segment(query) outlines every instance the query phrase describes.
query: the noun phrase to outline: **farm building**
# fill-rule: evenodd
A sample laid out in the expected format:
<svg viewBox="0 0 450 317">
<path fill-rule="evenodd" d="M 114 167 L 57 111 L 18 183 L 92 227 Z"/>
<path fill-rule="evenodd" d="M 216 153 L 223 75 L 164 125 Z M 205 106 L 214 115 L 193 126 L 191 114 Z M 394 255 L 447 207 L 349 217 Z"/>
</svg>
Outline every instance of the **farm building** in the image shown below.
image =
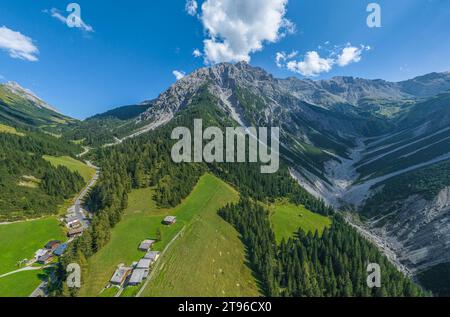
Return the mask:
<svg viewBox="0 0 450 317">
<path fill-rule="evenodd" d="M 132 274 L 130 279 L 128 283 L 129 285 L 133 286 L 141 284 L 144 279 L 148 276 L 148 270 L 142 269 L 135 269 Z"/>
<path fill-rule="evenodd" d="M 172 225 L 176 223 L 176 217 L 174 216 L 168 216 L 164 218 L 163 223 L 166 225 Z"/>
<path fill-rule="evenodd" d="M 112 277 L 110 281 L 110 283 L 114 285 L 121 286 L 125 281 L 131 272 L 131 268 L 130 267 L 120 266 L 115 272 Z"/>
<path fill-rule="evenodd" d="M 38 249 L 40 250 L 36 251 L 35 256 L 36 261 L 40 260 L 38 259 L 44 256 L 49 253 L 49 250 L 45 249 Z"/>
<path fill-rule="evenodd" d="M 50 263 L 53 259 L 54 258 L 53 254 L 49 253 L 46 254 L 38 258 L 37 262 L 40 264 L 44 265 Z"/>
<path fill-rule="evenodd" d="M 71 226 L 78 221 L 79 221 L 79 220 L 76 214 L 72 213 L 70 214 L 69 214 L 65 217 L 65 221 L 68 226 Z"/>
<path fill-rule="evenodd" d="M 78 229 L 73 229 L 69 230 L 69 231 L 67 235 L 71 238 L 71 237 L 75 237 L 80 236 L 83 232 L 84 231 L 83 228 L 76 228 Z"/>
<path fill-rule="evenodd" d="M 144 257 L 144 259 L 150 260 L 152 264 L 154 262 L 158 259 L 159 255 L 159 252 L 155 251 L 151 251 L 147 253 Z"/>
<path fill-rule="evenodd" d="M 144 242 L 143 240 L 139 246 L 139 250 L 144 251 L 149 251 L 149 250 L 151 247 L 156 241 L 152 240 L 144 240 Z"/>
<path fill-rule="evenodd" d="M 69 228 L 74 229 L 78 229 L 83 227 L 83 224 L 78 220 L 77 220 L 73 222 L 69 225 Z"/>
<path fill-rule="evenodd" d="M 62 244 L 60 245 L 55 249 L 53 253 L 54 255 L 60 257 L 58 256 L 62 256 L 65 252 L 67 250 L 68 246 L 67 244 Z"/>
<path fill-rule="evenodd" d="M 151 260 L 145 259 L 141 259 L 136 266 L 136 269 L 140 269 L 149 270 L 151 264 Z"/>
</svg>

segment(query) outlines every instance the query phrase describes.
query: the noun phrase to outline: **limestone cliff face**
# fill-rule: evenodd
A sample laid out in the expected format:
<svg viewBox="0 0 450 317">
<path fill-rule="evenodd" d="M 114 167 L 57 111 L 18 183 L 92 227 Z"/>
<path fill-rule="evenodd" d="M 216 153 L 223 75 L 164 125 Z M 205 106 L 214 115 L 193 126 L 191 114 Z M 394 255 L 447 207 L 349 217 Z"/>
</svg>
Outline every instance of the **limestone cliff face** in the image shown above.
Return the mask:
<svg viewBox="0 0 450 317">
<path fill-rule="evenodd" d="M 398 203 L 400 207 L 395 214 L 390 217 L 389 221 L 377 220 L 371 222 L 372 231 L 385 240 L 396 252 L 400 261 L 414 271 L 421 271 L 434 265 L 450 261 L 450 187 L 446 187 L 431 201 L 426 200 L 417 195 L 412 196 Z"/>
</svg>

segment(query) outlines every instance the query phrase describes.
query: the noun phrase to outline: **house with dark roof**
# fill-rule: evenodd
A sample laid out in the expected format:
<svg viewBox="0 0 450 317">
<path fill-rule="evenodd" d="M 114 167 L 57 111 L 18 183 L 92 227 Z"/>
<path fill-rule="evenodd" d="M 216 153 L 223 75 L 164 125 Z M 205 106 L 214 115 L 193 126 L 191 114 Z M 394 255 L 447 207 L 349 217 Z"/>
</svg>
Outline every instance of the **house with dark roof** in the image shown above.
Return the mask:
<svg viewBox="0 0 450 317">
<path fill-rule="evenodd" d="M 39 250 L 35 252 L 35 260 L 37 261 L 42 257 L 50 252 L 48 249 L 39 249 Z"/>
<path fill-rule="evenodd" d="M 78 229 L 73 229 L 69 230 L 68 234 L 67 234 L 69 238 L 76 237 L 82 235 L 82 234 L 84 230 L 83 228 L 76 228 Z"/>
<path fill-rule="evenodd" d="M 51 240 L 53 241 L 49 241 L 45 246 L 45 249 L 52 251 L 56 250 L 56 249 L 61 243 L 62 242 L 55 240 Z"/>
<path fill-rule="evenodd" d="M 50 263 L 54 258 L 53 254 L 49 253 L 46 254 L 38 258 L 37 262 L 40 264 L 44 265 Z"/>
</svg>

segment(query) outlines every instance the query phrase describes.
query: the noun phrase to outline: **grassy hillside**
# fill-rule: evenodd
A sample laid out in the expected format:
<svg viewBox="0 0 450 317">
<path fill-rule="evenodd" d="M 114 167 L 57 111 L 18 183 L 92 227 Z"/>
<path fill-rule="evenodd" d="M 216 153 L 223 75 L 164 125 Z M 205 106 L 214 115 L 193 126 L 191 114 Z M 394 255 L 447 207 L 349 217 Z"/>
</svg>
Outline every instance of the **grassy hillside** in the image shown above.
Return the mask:
<svg viewBox="0 0 450 317">
<path fill-rule="evenodd" d="M 47 161 L 51 163 L 54 167 L 63 166 L 67 167 L 70 171 L 74 172 L 78 172 L 83 178 L 87 183 L 91 180 L 95 174 L 95 169 L 88 166 L 82 162 L 67 156 L 57 157 L 45 155 L 42 157 Z"/>
<path fill-rule="evenodd" d="M 218 209 L 228 203 L 237 201 L 238 195 L 233 189 L 215 177 L 207 175 L 200 180 L 198 187 L 194 190 L 195 200 L 197 213 L 193 219 L 188 223 L 179 238 L 173 243 L 159 262 L 151 280 L 141 296 L 259 296 L 259 291 L 251 272 L 245 263 L 245 251 L 237 232 L 216 213 Z"/>
<path fill-rule="evenodd" d="M 299 206 L 283 201 L 280 201 L 268 207 L 271 212 L 270 219 L 278 244 L 284 238 L 286 240 L 293 236 L 298 230 L 300 228 L 307 232 L 315 232 L 317 229 L 321 234 L 325 228 L 331 226 L 331 220 L 328 218 L 312 212 L 308 210 L 303 206 Z"/>
<path fill-rule="evenodd" d="M 44 246 L 49 241 L 54 239 L 61 240 L 65 239 L 62 229 L 57 219 L 52 217 L 38 220 L 14 223 L 6 225 L 0 225 L 0 275 L 19 269 L 21 268 L 17 265 L 18 261 L 26 259 L 31 259 L 36 251 Z"/>
<path fill-rule="evenodd" d="M 246 285 L 253 284 L 248 289 L 247 295 L 256 294 L 256 289 L 250 271 L 244 264 L 244 251 L 235 231 L 214 213 L 225 204 L 236 200 L 238 196 L 230 187 L 211 175 L 206 175 L 201 178 L 191 194 L 180 205 L 173 209 L 158 209 L 152 199 L 153 189 L 145 189 L 135 190 L 130 194 L 128 207 L 121 222 L 113 229 L 110 242 L 89 260 L 86 281 L 80 293 L 81 296 L 98 296 L 102 289 L 107 284 L 115 269 L 120 263 L 129 264 L 140 259 L 144 254 L 137 249 L 140 242 L 148 238 L 155 238 L 157 230 L 161 230 L 162 240 L 155 245 L 154 250 L 163 250 L 182 228 L 186 227 L 182 236 L 169 249 L 166 256 L 159 260 L 168 264 L 164 267 L 170 269 L 174 264 L 183 270 L 176 275 L 179 280 L 188 279 L 201 273 L 207 274 L 211 267 L 210 261 L 206 266 L 198 263 L 202 258 L 198 256 L 199 252 L 205 253 L 205 260 L 212 261 L 207 252 L 215 252 L 212 246 L 220 241 L 224 256 L 215 260 L 220 267 L 227 268 L 226 262 L 231 258 L 232 266 L 226 271 L 234 277 L 226 276 L 216 280 L 216 294 L 220 293 L 219 286 L 222 280 L 239 281 L 244 289 Z M 182 243 L 192 249 L 187 256 L 176 244 L 186 237 L 199 237 L 200 233 L 208 239 Z M 188 295 L 196 295 L 198 290 L 205 295 L 213 293 L 213 290 L 201 290 L 206 284 L 198 282 L 189 291 Z M 177 224 L 169 227 L 161 225 L 161 221 L 167 215 L 177 215 Z M 178 292 L 188 291 L 181 289 L 188 286 L 186 282 L 179 282 L 175 290 L 170 290 L 174 295 Z M 123 295 L 132 297 L 138 289 L 126 289 Z M 114 292 L 101 293 L 101 296 L 113 296 Z M 182 262 L 178 259 L 173 263 L 173 256 L 182 257 Z M 159 289 L 161 293 L 166 291 L 163 283 Z M 156 277 L 155 282 L 166 275 L 161 274 Z M 225 257 L 226 252 L 231 252 L 232 257 Z M 189 236 L 188 232 L 195 232 Z M 245 283 L 249 279 L 252 283 Z M 151 292 L 156 289 L 152 287 Z"/>
<path fill-rule="evenodd" d="M 118 265 L 122 263 L 129 265 L 134 261 L 138 260 L 144 255 L 138 249 L 138 245 L 142 240 L 150 238 L 156 234 L 156 230 L 160 225 L 161 220 L 166 211 L 157 209 L 155 204 L 152 199 L 153 193 L 152 188 L 132 190 L 129 196 L 128 208 L 126 209 L 122 221 L 111 231 L 111 239 L 108 244 L 91 258 L 89 259 L 87 273 L 80 295 L 92 297 L 98 295 L 106 285 Z M 168 237 L 173 234 L 167 230 L 180 229 L 176 227 L 165 228 L 164 237 Z"/>
</svg>

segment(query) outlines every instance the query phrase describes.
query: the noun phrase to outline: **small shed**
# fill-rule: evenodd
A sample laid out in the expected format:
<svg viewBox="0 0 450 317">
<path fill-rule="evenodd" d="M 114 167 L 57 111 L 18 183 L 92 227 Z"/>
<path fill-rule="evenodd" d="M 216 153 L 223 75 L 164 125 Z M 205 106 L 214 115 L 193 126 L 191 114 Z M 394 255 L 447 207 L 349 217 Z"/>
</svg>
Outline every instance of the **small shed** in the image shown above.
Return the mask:
<svg viewBox="0 0 450 317">
<path fill-rule="evenodd" d="M 143 240 L 139 246 L 139 250 L 144 251 L 149 251 L 151 247 L 156 241 L 154 240 L 144 240 L 144 242 Z"/>
<path fill-rule="evenodd" d="M 174 216 L 168 216 L 164 218 L 163 223 L 163 224 L 168 225 L 172 225 L 176 223 L 177 218 Z"/>
</svg>

